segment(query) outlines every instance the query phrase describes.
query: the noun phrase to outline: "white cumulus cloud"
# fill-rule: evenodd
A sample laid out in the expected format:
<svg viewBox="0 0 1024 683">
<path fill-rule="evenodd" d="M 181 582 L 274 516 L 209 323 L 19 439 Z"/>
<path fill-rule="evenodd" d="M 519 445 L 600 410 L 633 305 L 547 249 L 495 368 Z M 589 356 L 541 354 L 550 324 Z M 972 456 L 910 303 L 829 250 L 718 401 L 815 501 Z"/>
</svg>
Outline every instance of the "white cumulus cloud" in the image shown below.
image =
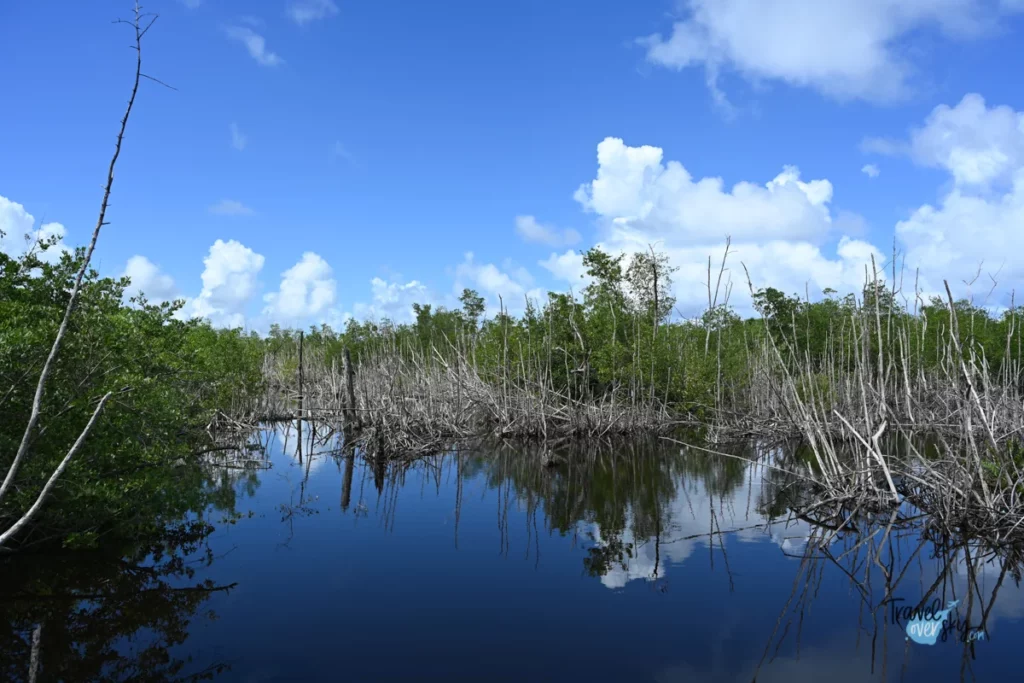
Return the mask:
<svg viewBox="0 0 1024 683">
<path fill-rule="evenodd" d="M 877 178 L 880 174 L 880 170 L 878 166 L 874 164 L 867 164 L 862 167 L 861 171 L 870 178 Z"/>
<path fill-rule="evenodd" d="M 426 304 L 437 304 L 436 300 L 424 284 L 416 280 L 403 283 L 389 281 L 375 276 L 371 281 L 372 303 L 356 303 L 353 307 L 354 318 L 379 321 L 386 318 L 398 323 L 411 322 L 414 318 L 412 307 L 413 303 Z"/>
<path fill-rule="evenodd" d="M 488 314 L 492 315 L 500 310 L 502 304 L 506 311 L 516 314 L 523 311 L 528 297 L 536 298 L 541 290 L 531 289 L 534 280 L 526 269 L 507 262 L 500 268 L 492 263 L 479 263 L 472 252 L 467 252 L 462 263 L 456 265 L 453 291 L 457 296 L 466 288 L 475 290 L 484 297 Z"/>
<path fill-rule="evenodd" d="M 128 259 L 125 269 L 122 275 L 130 278 L 131 282 L 125 293 L 127 299 L 142 293 L 150 303 L 160 303 L 178 298 L 176 285 L 172 277 L 164 272 L 147 258 L 141 255 L 135 255 Z"/>
<path fill-rule="evenodd" d="M 271 321 L 286 324 L 299 322 L 309 317 L 324 313 L 336 302 L 336 282 L 333 278 L 332 268 L 322 257 L 313 252 L 305 252 L 300 261 L 283 273 L 279 291 L 265 295 L 264 299 L 266 306 L 263 312 Z"/>
<path fill-rule="evenodd" d="M 583 264 L 583 253 L 570 249 L 561 254 L 553 253 L 545 260 L 538 262 L 541 266 L 557 279 L 567 282 L 576 292 L 590 283 L 590 279 Z"/>
<path fill-rule="evenodd" d="M 245 309 L 258 288 L 258 276 L 264 264 L 264 257 L 233 239 L 227 242 L 218 239 L 211 247 L 204 261 L 205 268 L 201 276 L 203 285 L 200 295 L 190 302 L 189 313 L 195 317 L 207 318 L 214 325 L 224 327 L 245 327 Z"/>
<path fill-rule="evenodd" d="M 1008 291 L 1024 284 L 1024 179 L 1024 114 L 1006 106 L 988 106 L 980 95 L 971 93 L 954 106 L 944 104 L 935 107 L 920 127 L 912 128 L 908 141 L 867 140 L 864 146 L 871 151 L 906 155 L 919 165 L 944 169 L 953 181 L 938 202 L 921 206 L 895 226 L 896 237 L 905 253 L 907 268 L 920 270 L 922 288 L 929 293 L 943 293 L 943 279 L 960 295 L 974 294 L 977 302 L 998 282 L 998 290 L 1008 304 Z M 977 280 L 970 289 L 963 283 Z"/>
<path fill-rule="evenodd" d="M 942 293 L 944 278 L 962 294 L 968 293 L 962 283 L 981 276 L 970 293 L 984 296 L 993 285 L 993 279 L 998 283 L 1001 295 L 1024 283 L 1024 169 L 1016 169 L 1011 187 L 1006 193 L 994 196 L 973 194 L 961 188 L 954 188 L 936 206 L 923 205 L 896 226 L 896 235 L 905 247 L 908 267 L 921 268 L 922 288 L 927 292 Z"/>
<path fill-rule="evenodd" d="M 707 304 L 706 280 L 709 255 L 715 268 L 723 256 L 725 237 L 733 238 L 726 279 L 734 285 L 732 304 L 749 313 L 749 295 L 740 262 L 747 264 L 755 287 L 774 286 L 794 294 L 810 287 L 815 293 L 827 287 L 859 290 L 864 280 L 864 266 L 874 254 L 879 264 L 885 262 L 880 252 L 869 243 L 841 234 L 833 254 L 826 249 L 838 227 L 859 225 L 853 220 L 834 221 L 830 210 L 833 188 L 828 179 L 802 180 L 798 169 L 788 165 L 774 178 L 763 184 L 741 182 L 728 189 L 720 178 L 694 178 L 679 161 L 664 161 L 663 149 L 651 146 L 630 147 L 619 138 L 607 138 L 598 145 L 597 178 L 581 186 L 574 196 L 584 209 L 597 215 L 601 239 L 597 246 L 615 254 L 645 251 L 651 246 L 665 253 L 679 270 L 674 275 L 679 310 L 687 314 L 699 311 Z M 539 265 L 576 288 L 581 286 L 582 256 L 573 250 L 553 255 Z"/>
<path fill-rule="evenodd" d="M 0 251 L 17 258 L 33 248 L 44 262 L 56 263 L 63 253 L 72 251 L 63 241 L 66 231 L 62 224 L 53 222 L 43 224 L 36 230 L 35 225 L 35 218 L 25 210 L 24 206 L 0 195 Z M 39 242 L 57 238 L 56 244 L 44 251 L 39 248 Z"/>
<path fill-rule="evenodd" d="M 674 161 L 663 163 L 663 149 L 651 146 L 629 147 L 619 138 L 607 138 L 598 145 L 598 177 L 577 190 L 575 197 L 582 206 L 606 219 L 622 237 L 633 234 L 641 238 L 639 242 L 662 235 L 686 241 L 716 239 L 729 234 L 735 239 L 821 239 L 829 228 L 831 220 L 828 205 L 832 196 L 832 184 L 827 180 L 801 181 L 798 168 L 789 166 L 764 186 L 742 181 L 727 191 L 721 178 L 694 179 L 681 163 Z"/>
<path fill-rule="evenodd" d="M 968 94 L 954 107 L 938 105 L 927 118 L 923 127 L 915 129 L 911 134 L 910 151 L 912 158 L 921 165 L 942 168 L 948 171 L 958 185 L 985 185 L 992 182 L 1009 180 L 1024 163 L 1024 114 L 1004 105 L 988 108 L 982 95 Z"/>
<path fill-rule="evenodd" d="M 943 104 L 935 107 L 922 126 L 912 129 L 907 141 L 873 137 L 866 138 L 861 145 L 864 152 L 893 156 L 909 156 L 916 164 L 948 171 L 957 186 L 986 188 L 992 184 L 1010 185 L 1017 169 L 1024 165 L 1024 114 L 1004 105 L 989 107 L 979 93 L 968 93 L 954 106 Z"/>
</svg>

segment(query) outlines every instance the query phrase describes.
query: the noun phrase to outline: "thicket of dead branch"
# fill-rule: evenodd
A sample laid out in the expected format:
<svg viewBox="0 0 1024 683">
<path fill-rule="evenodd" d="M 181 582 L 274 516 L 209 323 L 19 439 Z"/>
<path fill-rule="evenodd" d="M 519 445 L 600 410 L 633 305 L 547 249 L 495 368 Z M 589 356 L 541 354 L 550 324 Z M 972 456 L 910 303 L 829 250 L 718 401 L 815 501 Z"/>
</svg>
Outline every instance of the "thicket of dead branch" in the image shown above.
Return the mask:
<svg viewBox="0 0 1024 683">
<path fill-rule="evenodd" d="M 933 516 L 946 532 L 971 530 L 997 545 L 1019 535 L 1024 517 L 1024 472 L 1022 376 L 1019 356 L 1007 352 L 998 367 L 991 367 L 982 349 L 961 327 L 974 322 L 963 320 L 947 283 L 945 288 L 948 319 L 935 331 L 915 322 L 917 318 L 893 315 L 892 303 L 898 293 L 895 276 L 889 289 L 889 307 L 881 305 L 882 296 L 874 296 L 874 304 L 855 307 L 837 328 L 828 329 L 826 362 L 815 365 L 782 334 L 766 334 L 749 392 L 748 426 L 786 425 L 802 436 L 811 457 L 808 473 L 824 490 L 822 497 L 861 509 L 895 508 L 906 501 Z M 924 335 L 932 334 L 931 347 L 938 350 L 938 363 L 925 365 L 913 351 L 924 347 Z M 878 294 L 885 291 L 876 271 L 870 274 L 867 285 Z M 1011 320 L 1005 341 L 1008 351 L 1019 332 Z"/>
<path fill-rule="evenodd" d="M 471 360 L 459 355 L 427 355 L 417 350 L 383 346 L 363 358 L 353 378 L 349 395 L 345 372 L 334 365 L 328 365 L 322 349 L 309 349 L 303 360 L 303 384 L 300 392 L 286 356 L 267 356 L 263 372 L 272 388 L 264 412 L 271 418 L 297 415 L 318 419 L 347 419 L 350 430 L 357 429 L 361 441 L 385 454 L 412 455 L 440 450 L 459 440 L 489 436 L 544 441 L 559 438 L 596 438 L 671 430 L 679 421 L 657 400 L 618 401 L 612 394 L 595 401 L 573 399 L 539 377 L 532 379 L 522 374 L 511 376 L 507 382 L 493 382 L 484 377 Z"/>
</svg>

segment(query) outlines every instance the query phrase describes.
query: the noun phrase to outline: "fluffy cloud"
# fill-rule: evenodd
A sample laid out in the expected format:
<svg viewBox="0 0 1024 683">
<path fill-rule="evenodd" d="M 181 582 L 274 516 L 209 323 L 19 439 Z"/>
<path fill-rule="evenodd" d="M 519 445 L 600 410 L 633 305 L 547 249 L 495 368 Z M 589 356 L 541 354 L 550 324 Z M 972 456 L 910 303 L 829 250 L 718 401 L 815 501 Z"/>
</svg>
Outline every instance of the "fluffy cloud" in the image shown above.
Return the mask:
<svg viewBox="0 0 1024 683">
<path fill-rule="evenodd" d="M 358 303 L 353 306 L 353 316 L 360 319 L 381 320 L 387 318 L 397 323 L 413 321 L 412 305 L 416 303 L 425 304 L 437 304 L 435 299 L 424 284 L 415 280 L 405 283 L 390 282 L 376 276 L 371 282 L 372 304 Z"/>
<path fill-rule="evenodd" d="M 507 311 L 517 313 L 524 310 L 527 298 L 537 298 L 541 292 L 531 288 L 534 279 L 524 268 L 508 263 L 503 264 L 503 269 L 492 263 L 482 264 L 477 262 L 472 252 L 467 252 L 462 263 L 455 268 L 455 281 L 453 291 L 459 295 L 463 289 L 468 288 L 478 291 L 485 299 L 488 313 L 492 314 L 500 310 L 502 304 Z"/>
<path fill-rule="evenodd" d="M 771 285 L 792 292 L 803 292 L 808 285 L 816 292 L 828 287 L 858 290 L 864 281 L 864 268 L 873 254 L 879 263 L 884 261 L 880 252 L 870 244 L 842 234 L 833 256 L 823 248 L 834 239 L 837 223 L 850 227 L 858 223 L 852 220 L 834 221 L 829 207 L 834 189 L 827 179 L 804 181 L 795 167 L 785 167 L 779 175 L 762 185 L 743 181 L 728 189 L 719 178 L 694 179 L 680 162 L 663 160 L 663 150 L 653 146 L 631 147 L 618 138 L 607 138 L 598 145 L 598 166 L 596 179 L 580 187 L 575 196 L 584 209 L 597 215 L 601 239 L 599 246 L 615 254 L 647 250 L 650 244 L 667 254 L 678 270 L 675 275 L 675 293 L 682 313 L 693 313 L 705 306 L 708 257 L 717 263 L 723 255 L 726 235 L 733 238 L 726 279 L 735 286 L 732 303 L 745 312 L 749 312 L 749 295 L 739 261 L 747 266 L 756 287 Z M 583 272 L 582 256 L 573 250 L 553 255 L 540 263 L 547 271 L 579 288 Z"/>
<path fill-rule="evenodd" d="M 252 215 L 255 213 L 253 209 L 236 200 L 223 199 L 209 207 L 209 212 L 218 215 L 231 215 L 235 216 Z"/>
<path fill-rule="evenodd" d="M 324 19 L 338 14 L 339 10 L 337 6 L 333 0 L 291 0 L 287 6 L 287 14 L 295 23 L 301 26 L 314 21 Z"/>
<path fill-rule="evenodd" d="M 240 26 L 231 26 L 226 29 L 227 37 L 243 44 L 253 59 L 263 66 L 278 66 L 284 62 L 279 55 L 267 49 L 265 38 L 248 27 Z"/>
<path fill-rule="evenodd" d="M 38 249 L 39 242 L 57 238 L 56 245 L 38 253 L 43 261 L 53 263 L 58 261 L 62 253 L 69 252 L 69 247 L 62 242 L 66 232 L 64 226 L 59 223 L 46 223 L 35 229 L 35 218 L 25 210 L 24 206 L 0 195 L 0 251 L 16 258 L 32 249 Z"/>
<path fill-rule="evenodd" d="M 901 99 L 909 93 L 915 68 L 901 40 L 923 30 L 936 30 L 946 38 L 963 39 L 979 36 L 994 24 L 1000 12 L 1024 9 L 1019 2 L 1003 1 L 1001 8 L 989 0 L 839 0 L 831 2 L 808 2 L 801 0 L 684 0 L 685 16 L 674 24 L 668 37 L 658 34 L 639 40 L 647 49 L 647 59 L 653 63 L 678 70 L 704 66 L 715 99 L 724 99 L 717 86 L 718 75 L 725 70 L 734 70 L 751 82 L 780 81 L 795 86 L 812 88 L 837 99 L 860 99 L 883 102 Z"/>
<path fill-rule="evenodd" d="M 578 232 L 572 229 L 559 230 L 539 223 L 534 216 L 517 216 L 515 220 L 517 233 L 527 242 L 535 242 L 553 246 L 566 246 L 578 243 L 581 238 Z"/>
<path fill-rule="evenodd" d="M 909 151 L 915 162 L 925 166 L 941 168 L 949 172 L 958 185 L 986 185 L 990 183 L 1009 180 L 1024 163 L 1024 113 L 1016 112 L 1008 106 L 987 107 L 984 98 L 977 94 L 968 94 L 955 106 L 941 105 L 936 107 L 926 120 L 924 126 L 912 131 Z"/>
<path fill-rule="evenodd" d="M 706 303 L 707 258 L 711 255 L 714 269 L 723 252 L 725 235 L 732 236 L 729 276 L 735 286 L 732 303 L 743 312 L 749 312 L 749 297 L 740 262 L 748 267 L 755 287 L 771 285 L 789 292 L 820 291 L 826 287 L 855 292 L 862 286 L 872 257 L 881 268 L 890 252 L 855 237 L 862 222 L 856 216 L 832 215 L 832 185 L 826 180 L 803 181 L 792 166 L 764 185 L 741 183 L 728 190 L 718 178 L 694 179 L 679 162 L 664 161 L 661 148 L 631 147 L 611 137 L 599 144 L 597 177 L 575 194 L 582 207 L 597 215 L 602 247 L 613 252 L 630 252 L 656 245 L 677 267 L 675 293 L 683 312 L 698 312 Z M 921 206 L 895 225 L 896 245 L 909 273 L 919 272 L 921 289 L 927 294 L 941 292 L 946 279 L 958 295 L 975 295 L 979 304 L 1002 305 L 1008 301 L 980 301 L 996 280 L 1002 292 L 1024 285 L 1024 161 L 1024 115 L 1007 107 L 988 107 L 978 95 L 969 95 L 955 106 L 938 106 L 920 127 L 913 130 L 908 141 L 876 141 L 867 145 L 875 150 L 907 154 L 919 164 L 946 170 L 953 181 L 939 203 Z M 566 282 L 577 283 L 582 270 L 581 256 L 573 250 L 551 256 L 539 265 Z M 980 280 L 971 287 L 964 286 L 979 276 Z"/>
<path fill-rule="evenodd" d="M 644 246 L 660 236 L 690 241 L 730 235 L 735 239 L 821 239 L 829 229 L 831 220 L 828 205 L 832 196 L 832 187 L 828 180 L 801 181 L 798 169 L 789 167 L 763 186 L 742 181 L 726 192 L 721 178 L 704 178 L 696 181 L 678 161 L 662 164 L 663 150 L 653 146 L 629 147 L 619 138 L 607 138 L 598 145 L 598 171 L 596 179 L 578 188 L 575 197 L 585 210 L 596 213 L 611 222 L 620 238 L 637 235 L 636 243 Z"/>
<path fill-rule="evenodd" d="M 923 290 L 930 293 L 943 291 L 942 279 L 946 279 L 964 294 L 968 291 L 959 286 L 962 281 L 972 281 L 981 271 L 981 279 L 971 293 L 980 294 L 987 292 L 993 283 L 989 276 L 999 283 L 1002 291 L 1024 283 L 1024 202 L 1024 169 L 1016 169 L 1010 191 L 998 196 L 972 194 L 961 188 L 955 188 L 936 206 L 924 205 L 896 225 L 896 234 L 905 248 L 908 268 L 921 268 Z"/>
<path fill-rule="evenodd" d="M 239 151 L 244 150 L 247 145 L 247 138 L 241 131 L 238 125 L 233 121 L 229 126 L 231 136 L 231 140 L 233 148 Z"/>
<path fill-rule="evenodd" d="M 160 268 L 145 257 L 140 255 L 135 255 L 129 259 L 122 275 L 130 278 L 131 282 L 125 293 L 127 299 L 143 293 L 150 303 L 160 303 L 178 298 L 175 283 L 172 277 L 163 272 Z"/>
<path fill-rule="evenodd" d="M 1024 114 L 1005 106 L 988 106 L 979 94 L 967 94 L 956 106 L 940 105 L 934 109 L 921 126 L 912 130 L 908 141 L 868 140 L 863 147 L 874 152 L 906 155 L 920 165 L 944 169 L 949 173 L 953 185 L 937 204 L 921 206 L 895 226 L 896 237 L 904 250 L 908 269 L 920 269 L 922 289 L 929 293 L 942 293 L 944 278 L 962 295 L 970 292 L 963 284 L 982 275 L 970 294 L 985 294 L 992 286 L 992 278 L 998 281 L 1002 291 L 1024 284 L 1024 182 Z"/>
<path fill-rule="evenodd" d="M 867 164 L 862 167 L 861 171 L 870 178 L 877 178 L 880 174 L 880 170 L 877 165 L 873 164 Z"/>
<path fill-rule="evenodd" d="M 591 281 L 583 264 L 583 253 L 571 249 L 561 254 L 552 253 L 547 260 L 539 261 L 539 265 L 549 272 L 557 279 L 567 282 L 575 289 L 586 286 Z"/>
<path fill-rule="evenodd" d="M 534 279 L 526 269 L 507 260 L 500 265 L 489 263 L 479 264 L 472 252 L 464 254 L 464 260 L 449 272 L 453 279 L 451 293 L 439 296 L 418 280 L 403 282 L 400 277 L 395 280 L 388 280 L 378 277 L 371 279 L 371 301 L 355 303 L 348 315 L 332 309 L 325 319 L 333 327 L 344 325 L 348 318 L 379 321 L 387 319 L 397 323 L 407 323 L 415 320 L 412 304 L 428 304 L 435 307 L 442 306 L 451 309 L 460 307 L 458 297 L 465 288 L 475 289 L 484 298 L 488 315 L 493 315 L 499 311 L 499 296 L 503 301 L 506 310 L 518 315 L 524 310 L 526 299 L 544 299 L 546 293 L 538 288 L 533 288 Z"/>
<path fill-rule="evenodd" d="M 272 321 L 284 323 L 295 323 L 324 312 L 336 302 L 336 283 L 332 276 L 333 270 L 324 259 L 314 252 L 305 252 L 298 263 L 283 273 L 280 287 L 278 292 L 267 294 L 264 298 L 266 305 L 263 312 Z"/>
<path fill-rule="evenodd" d="M 205 268 L 202 274 L 203 287 L 198 297 L 190 302 L 189 313 L 195 317 L 207 318 L 215 325 L 225 327 L 245 327 L 245 308 L 258 287 L 258 275 L 264 264 L 265 258 L 235 240 L 226 242 L 218 239 L 211 247 L 204 261 Z"/>
</svg>

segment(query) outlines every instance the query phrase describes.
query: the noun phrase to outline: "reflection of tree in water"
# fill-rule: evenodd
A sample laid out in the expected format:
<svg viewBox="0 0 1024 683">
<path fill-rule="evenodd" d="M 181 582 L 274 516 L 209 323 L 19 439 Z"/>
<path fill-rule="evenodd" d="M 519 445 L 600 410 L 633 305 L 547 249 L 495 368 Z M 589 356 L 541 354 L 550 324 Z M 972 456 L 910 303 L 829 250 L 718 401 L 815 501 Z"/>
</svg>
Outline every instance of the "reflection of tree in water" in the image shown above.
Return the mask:
<svg viewBox="0 0 1024 683">
<path fill-rule="evenodd" d="M 240 497 L 254 499 L 261 482 L 258 473 L 270 467 L 269 454 L 275 435 L 273 431 L 250 430 L 240 432 L 224 439 L 226 443 L 204 454 L 204 463 L 209 466 L 202 471 L 203 477 L 203 489 L 207 495 L 209 502 L 215 509 L 225 511 L 234 510 Z"/>
<path fill-rule="evenodd" d="M 727 525 L 721 506 L 749 504 L 753 526 L 766 527 L 769 521 L 797 519 L 799 544 L 793 545 L 771 534 L 787 554 L 798 558 L 791 593 L 778 595 L 779 617 L 773 630 L 766 631 L 763 660 L 750 663 L 749 677 L 735 680 L 769 679 L 773 663 L 800 657 L 803 636 L 822 625 L 813 619 L 829 612 L 811 609 L 827 577 L 849 581 L 858 634 L 865 639 L 868 674 L 881 681 L 905 678 L 911 650 L 906 646 L 903 626 L 891 624 L 892 600 L 904 598 L 908 609 L 960 600 L 952 615 L 956 625 L 947 635 L 960 649 L 959 681 L 974 681 L 973 661 L 980 641 L 971 641 L 964 632 L 990 629 L 995 616 L 1017 597 L 1004 595 L 997 606 L 1000 591 L 1019 589 L 1024 549 L 987 546 L 976 539 L 960 538 L 906 506 L 895 515 L 859 508 L 857 502 L 830 506 L 804 475 L 813 464 L 807 448 L 798 443 L 742 445 L 719 456 L 697 448 L 670 448 L 652 441 L 609 448 L 568 448 L 548 457 L 543 451 L 506 448 L 467 459 L 462 468 L 464 477 L 481 476 L 507 500 L 512 499 L 532 513 L 541 509 L 549 532 L 590 534 L 584 570 L 597 578 L 625 572 L 625 580 L 641 577 L 638 566 L 646 578 L 659 578 L 658 569 L 675 540 L 686 540 L 681 516 L 702 506 L 704 514 L 693 518 L 706 521 L 709 512 L 712 526 L 703 533 L 703 543 L 715 546 L 724 535 L 745 529 Z M 630 567 L 647 545 L 654 555 Z M 737 511 L 728 518 L 734 523 L 744 512 Z"/>
<path fill-rule="evenodd" d="M 604 444 L 574 445 L 547 455 L 540 449 L 501 447 L 482 457 L 468 458 L 462 468 L 462 476 L 467 478 L 482 474 L 490 487 L 505 492 L 506 500 L 513 498 L 526 507 L 529 515 L 535 515 L 538 508 L 543 509 L 547 531 L 575 536 L 582 528 L 589 541 L 588 555 L 584 560 L 585 569 L 591 576 L 604 576 L 617 567 L 624 570 L 641 545 L 649 543 L 655 547 L 655 575 L 660 561 L 660 544 L 673 527 L 674 504 L 680 496 L 694 491 L 705 500 L 731 492 L 743 483 L 748 464 L 738 459 L 721 457 L 703 453 L 682 453 L 659 439 L 618 444 L 614 447 Z"/>
<path fill-rule="evenodd" d="M 198 566 L 208 566 L 215 558 L 204 542 L 214 528 L 199 518 L 155 531 L 148 541 L 127 546 L 7 556 L 0 563 L 0 674 L 3 681 L 28 680 L 34 662 L 37 681 L 181 681 L 210 680 L 227 667 L 214 661 L 200 664 L 172 657 L 169 649 L 186 641 L 190 624 L 213 593 L 229 590 L 232 586 L 216 586 L 212 582 L 190 583 Z M 188 486 L 199 486 L 202 492 L 181 493 L 232 516 L 238 487 L 250 494 L 256 490 L 251 471 L 232 474 L 211 471 L 198 480 L 187 478 Z M 201 617 L 215 618 L 211 611 Z M 163 524 L 154 520 L 154 528 Z"/>
<path fill-rule="evenodd" d="M 562 449 L 549 458 L 542 450 L 502 449 L 466 459 L 461 471 L 464 477 L 481 476 L 507 500 L 512 499 L 534 516 L 539 508 L 549 532 L 590 534 L 584 570 L 595 578 L 626 571 L 628 579 L 641 577 L 629 562 L 653 546 L 653 572 L 646 577 L 658 579 L 658 566 L 675 540 L 685 539 L 680 516 L 703 505 L 705 521 L 709 505 L 712 527 L 703 533 L 708 546 L 740 527 L 729 527 L 718 508 L 748 501 L 751 517 L 763 528 L 769 520 L 798 519 L 799 545 L 792 546 L 773 536 L 787 554 L 797 557 L 792 593 L 778 595 L 779 617 L 773 631 L 765 632 L 764 659 L 752 662 L 749 679 L 768 679 L 773 662 L 800 657 L 802 637 L 822 624 L 811 619 L 829 611 L 812 610 L 826 576 L 849 582 L 858 634 L 865 639 L 867 665 L 876 680 L 905 679 L 910 655 L 903 626 L 891 624 L 892 601 L 904 598 L 909 609 L 959 600 L 948 637 L 960 650 L 959 681 L 976 680 L 973 664 L 979 642 L 965 636 L 965 631 L 989 631 L 996 615 L 1015 605 L 1024 563 L 1024 549 L 986 545 L 978 539 L 964 538 L 906 505 L 895 514 L 860 508 L 856 502 L 830 506 L 803 475 L 811 465 L 808 449 L 799 444 L 743 445 L 727 451 L 731 457 L 651 442 L 608 448 Z M 645 572 L 651 569 L 650 555 L 638 567 Z"/>
<path fill-rule="evenodd" d="M 261 483 L 257 469 L 220 469 L 209 471 L 203 485 L 210 487 L 209 503 L 216 511 L 231 511 L 235 510 L 240 499 L 253 499 Z"/>
<path fill-rule="evenodd" d="M 973 665 L 978 643 L 988 639 L 999 592 L 1011 584 L 1019 589 L 1024 563 L 1024 549 L 1006 545 L 995 546 L 945 530 L 908 505 L 889 514 L 871 513 L 841 506 L 820 506 L 805 518 L 819 524 L 814 526 L 799 565 L 790 595 L 781 601 L 781 610 L 774 630 L 769 636 L 761 659 L 753 673 L 755 681 L 761 679 L 761 671 L 773 665 L 787 640 L 800 653 L 802 636 L 811 623 L 812 607 L 826 573 L 841 575 L 849 584 L 851 598 L 858 601 L 858 632 L 865 634 L 872 677 L 881 680 L 905 679 L 911 650 L 906 646 L 906 617 L 894 623 L 894 609 L 917 610 L 958 600 L 939 638 L 960 648 L 960 666 L 955 679 L 951 672 L 941 680 L 976 681 Z"/>
<path fill-rule="evenodd" d="M 628 568 L 628 561 L 634 557 L 634 544 L 623 540 L 621 536 L 612 536 L 601 543 L 596 543 L 598 539 L 592 534 L 591 538 L 596 544 L 587 549 L 588 557 L 584 558 L 583 563 L 588 575 L 595 577 L 605 576 L 616 567 L 624 571 Z"/>
<path fill-rule="evenodd" d="M 455 531 L 457 545 L 462 481 L 481 480 L 496 493 L 502 553 L 508 552 L 508 523 L 511 506 L 526 512 L 528 537 L 537 528 L 581 541 L 586 547 L 584 570 L 593 577 L 606 577 L 615 572 L 624 573 L 627 581 L 636 578 L 660 579 L 667 559 L 677 562 L 698 542 L 724 555 L 723 535 L 734 532 L 761 533 L 773 522 L 790 516 L 791 508 L 811 494 L 804 479 L 785 472 L 806 470 L 808 455 L 792 444 L 764 445 L 745 443 L 726 448 L 722 454 L 654 438 L 624 442 L 575 442 L 552 450 L 541 445 L 477 444 L 462 451 L 407 460 L 381 461 L 367 457 L 362 476 L 372 476 L 384 527 L 392 526 L 400 492 L 409 472 L 416 470 L 440 492 L 442 481 L 453 475 L 459 483 L 456 494 Z M 341 509 L 347 509 L 352 501 L 354 454 L 348 451 L 344 463 Z M 781 544 L 792 536 L 776 540 Z"/>
<path fill-rule="evenodd" d="M 153 681 L 210 679 L 224 667 L 214 664 L 199 672 L 186 672 L 186 661 L 170 657 L 169 649 L 186 641 L 190 622 L 213 592 L 230 588 L 214 586 L 211 581 L 183 588 L 174 586 L 193 576 L 194 568 L 183 557 L 198 550 L 211 529 L 202 522 L 191 522 L 170 533 L 151 545 L 132 548 L 10 558 L 0 566 L 0 603 L 6 616 L 0 623 L 0 679 L 13 681 L 26 679 L 33 651 L 32 637 L 38 628 L 38 680 L 70 680 Z M 128 649 L 119 647 L 124 639 L 143 636 Z"/>
</svg>

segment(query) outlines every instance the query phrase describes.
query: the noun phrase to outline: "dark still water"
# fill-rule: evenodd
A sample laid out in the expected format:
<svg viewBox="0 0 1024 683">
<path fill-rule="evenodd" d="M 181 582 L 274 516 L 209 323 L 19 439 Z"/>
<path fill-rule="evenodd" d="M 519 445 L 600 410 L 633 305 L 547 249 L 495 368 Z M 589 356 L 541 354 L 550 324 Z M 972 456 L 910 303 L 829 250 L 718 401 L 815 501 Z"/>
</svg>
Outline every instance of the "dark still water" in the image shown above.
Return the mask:
<svg viewBox="0 0 1024 683">
<path fill-rule="evenodd" d="M 0 569 L 0 659 L 6 680 L 27 680 L 34 650 L 38 680 L 197 680 L 197 676 L 218 681 L 502 681 L 799 682 L 1017 680 L 1024 623 L 1018 569 L 974 547 L 940 547 L 926 537 L 922 520 L 858 519 L 839 532 L 834 519 L 801 520 L 787 512 L 803 495 L 800 486 L 764 463 L 786 466 L 786 454 L 766 453 L 758 465 L 661 442 L 597 449 L 555 450 L 555 466 L 545 467 L 540 452 L 494 447 L 379 468 L 361 458 L 333 455 L 334 442 L 311 446 L 308 426 L 300 456 L 294 429 L 263 433 L 266 456 L 250 453 L 259 470 L 240 469 L 242 458 L 217 474 L 220 502 L 201 516 L 216 529 L 207 536 L 198 522 L 177 530 L 158 553 L 136 558 L 90 554 L 9 560 Z M 907 640 L 908 610 L 922 602 L 943 609 L 954 599 L 944 639 L 929 645 Z"/>
</svg>

